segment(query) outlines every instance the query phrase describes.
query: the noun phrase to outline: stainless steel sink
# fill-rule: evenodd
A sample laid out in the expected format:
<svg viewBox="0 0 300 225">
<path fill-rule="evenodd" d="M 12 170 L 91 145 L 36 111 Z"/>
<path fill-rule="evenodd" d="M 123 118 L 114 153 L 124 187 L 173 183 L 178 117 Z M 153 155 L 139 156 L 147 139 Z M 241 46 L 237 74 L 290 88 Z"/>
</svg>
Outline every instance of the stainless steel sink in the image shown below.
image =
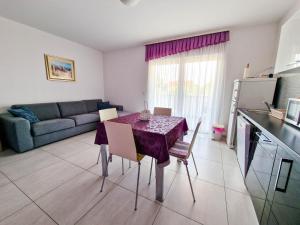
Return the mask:
<svg viewBox="0 0 300 225">
<path fill-rule="evenodd" d="M 249 112 L 252 112 L 260 114 L 267 114 L 271 113 L 267 110 L 252 109 L 251 109 L 246 110 Z"/>
</svg>

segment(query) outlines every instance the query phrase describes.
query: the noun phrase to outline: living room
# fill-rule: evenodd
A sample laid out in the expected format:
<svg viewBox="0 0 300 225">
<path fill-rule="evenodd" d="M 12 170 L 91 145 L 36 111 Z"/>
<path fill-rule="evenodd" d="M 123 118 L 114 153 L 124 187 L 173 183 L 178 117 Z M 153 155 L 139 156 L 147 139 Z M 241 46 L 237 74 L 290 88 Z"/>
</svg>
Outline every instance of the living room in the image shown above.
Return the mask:
<svg viewBox="0 0 300 225">
<path fill-rule="evenodd" d="M 300 201 L 299 184 L 300 153 L 297 146 L 300 142 L 299 122 L 295 121 L 299 110 L 300 84 L 299 74 L 300 60 L 300 0 L 216 1 L 103 0 L 81 1 L 34 1 L 0 0 L 0 9 L 0 150 L 0 224 L 173 224 L 216 224 L 239 225 L 270 224 L 300 224 L 300 205 L 292 203 L 294 198 Z M 261 146 L 268 144 L 266 138 L 275 148 L 271 151 L 269 145 L 261 155 Z M 273 184 L 278 192 L 270 193 Z M 279 152 L 281 148 L 293 157 Z M 264 154 L 273 157 L 257 159 Z M 275 111 L 280 119 L 271 114 Z M 274 169 L 278 165 L 278 174 Z"/>
</svg>

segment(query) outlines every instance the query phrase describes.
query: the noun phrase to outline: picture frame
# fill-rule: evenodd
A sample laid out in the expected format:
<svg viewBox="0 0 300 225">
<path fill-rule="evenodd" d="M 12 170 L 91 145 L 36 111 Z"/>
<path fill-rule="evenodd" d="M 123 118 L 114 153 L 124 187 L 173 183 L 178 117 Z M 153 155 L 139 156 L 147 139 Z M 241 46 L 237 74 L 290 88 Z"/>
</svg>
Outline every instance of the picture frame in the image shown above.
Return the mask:
<svg viewBox="0 0 300 225">
<path fill-rule="evenodd" d="M 47 78 L 49 80 L 53 80 L 70 81 L 74 81 L 76 80 L 75 75 L 75 64 L 74 60 L 55 56 L 53 56 L 45 54 L 44 56 Z"/>
</svg>

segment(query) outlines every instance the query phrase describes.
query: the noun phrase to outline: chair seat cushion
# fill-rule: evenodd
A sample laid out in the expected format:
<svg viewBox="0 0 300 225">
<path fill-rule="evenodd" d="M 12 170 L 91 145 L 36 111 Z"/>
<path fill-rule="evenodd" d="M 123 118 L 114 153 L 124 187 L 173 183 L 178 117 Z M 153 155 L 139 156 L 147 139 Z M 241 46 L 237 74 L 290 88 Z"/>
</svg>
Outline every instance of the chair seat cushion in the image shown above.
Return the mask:
<svg viewBox="0 0 300 225">
<path fill-rule="evenodd" d="M 100 121 L 100 119 L 99 114 L 93 113 L 90 113 L 86 114 L 82 114 L 69 117 L 69 118 L 74 120 L 76 124 L 76 126 L 82 125 L 84 124 L 96 122 Z"/>
<path fill-rule="evenodd" d="M 188 150 L 186 149 L 181 148 L 174 146 L 173 147 L 169 149 L 169 154 L 172 156 L 182 159 L 186 159 L 188 155 Z"/>
<path fill-rule="evenodd" d="M 177 140 L 174 146 L 175 146 L 175 147 L 183 149 L 188 150 L 189 146 L 190 148 L 190 143 L 189 143 L 182 141 L 178 140 L 178 142 Z"/>
<path fill-rule="evenodd" d="M 32 124 L 32 130 L 33 136 L 37 136 L 54 132 L 59 131 L 61 130 L 75 127 L 75 123 L 74 120 L 70 119 L 53 119 L 49 120 L 46 120 L 42 121 Z"/>
</svg>

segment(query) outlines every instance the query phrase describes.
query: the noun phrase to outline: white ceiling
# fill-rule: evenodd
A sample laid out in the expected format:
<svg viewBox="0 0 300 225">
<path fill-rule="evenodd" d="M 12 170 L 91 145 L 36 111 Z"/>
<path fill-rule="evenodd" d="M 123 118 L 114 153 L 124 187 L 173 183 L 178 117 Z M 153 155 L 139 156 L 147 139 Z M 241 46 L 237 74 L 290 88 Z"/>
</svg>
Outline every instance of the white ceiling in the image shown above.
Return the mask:
<svg viewBox="0 0 300 225">
<path fill-rule="evenodd" d="M 290 9 L 296 0 L 142 0 L 139 4 L 134 7 L 126 7 L 118 0 L 0 0 L 0 16 L 5 17 L 80 43 L 103 51 L 108 51 L 143 44 L 146 42 L 189 34 L 231 27 L 260 24 L 277 21 Z"/>
</svg>

